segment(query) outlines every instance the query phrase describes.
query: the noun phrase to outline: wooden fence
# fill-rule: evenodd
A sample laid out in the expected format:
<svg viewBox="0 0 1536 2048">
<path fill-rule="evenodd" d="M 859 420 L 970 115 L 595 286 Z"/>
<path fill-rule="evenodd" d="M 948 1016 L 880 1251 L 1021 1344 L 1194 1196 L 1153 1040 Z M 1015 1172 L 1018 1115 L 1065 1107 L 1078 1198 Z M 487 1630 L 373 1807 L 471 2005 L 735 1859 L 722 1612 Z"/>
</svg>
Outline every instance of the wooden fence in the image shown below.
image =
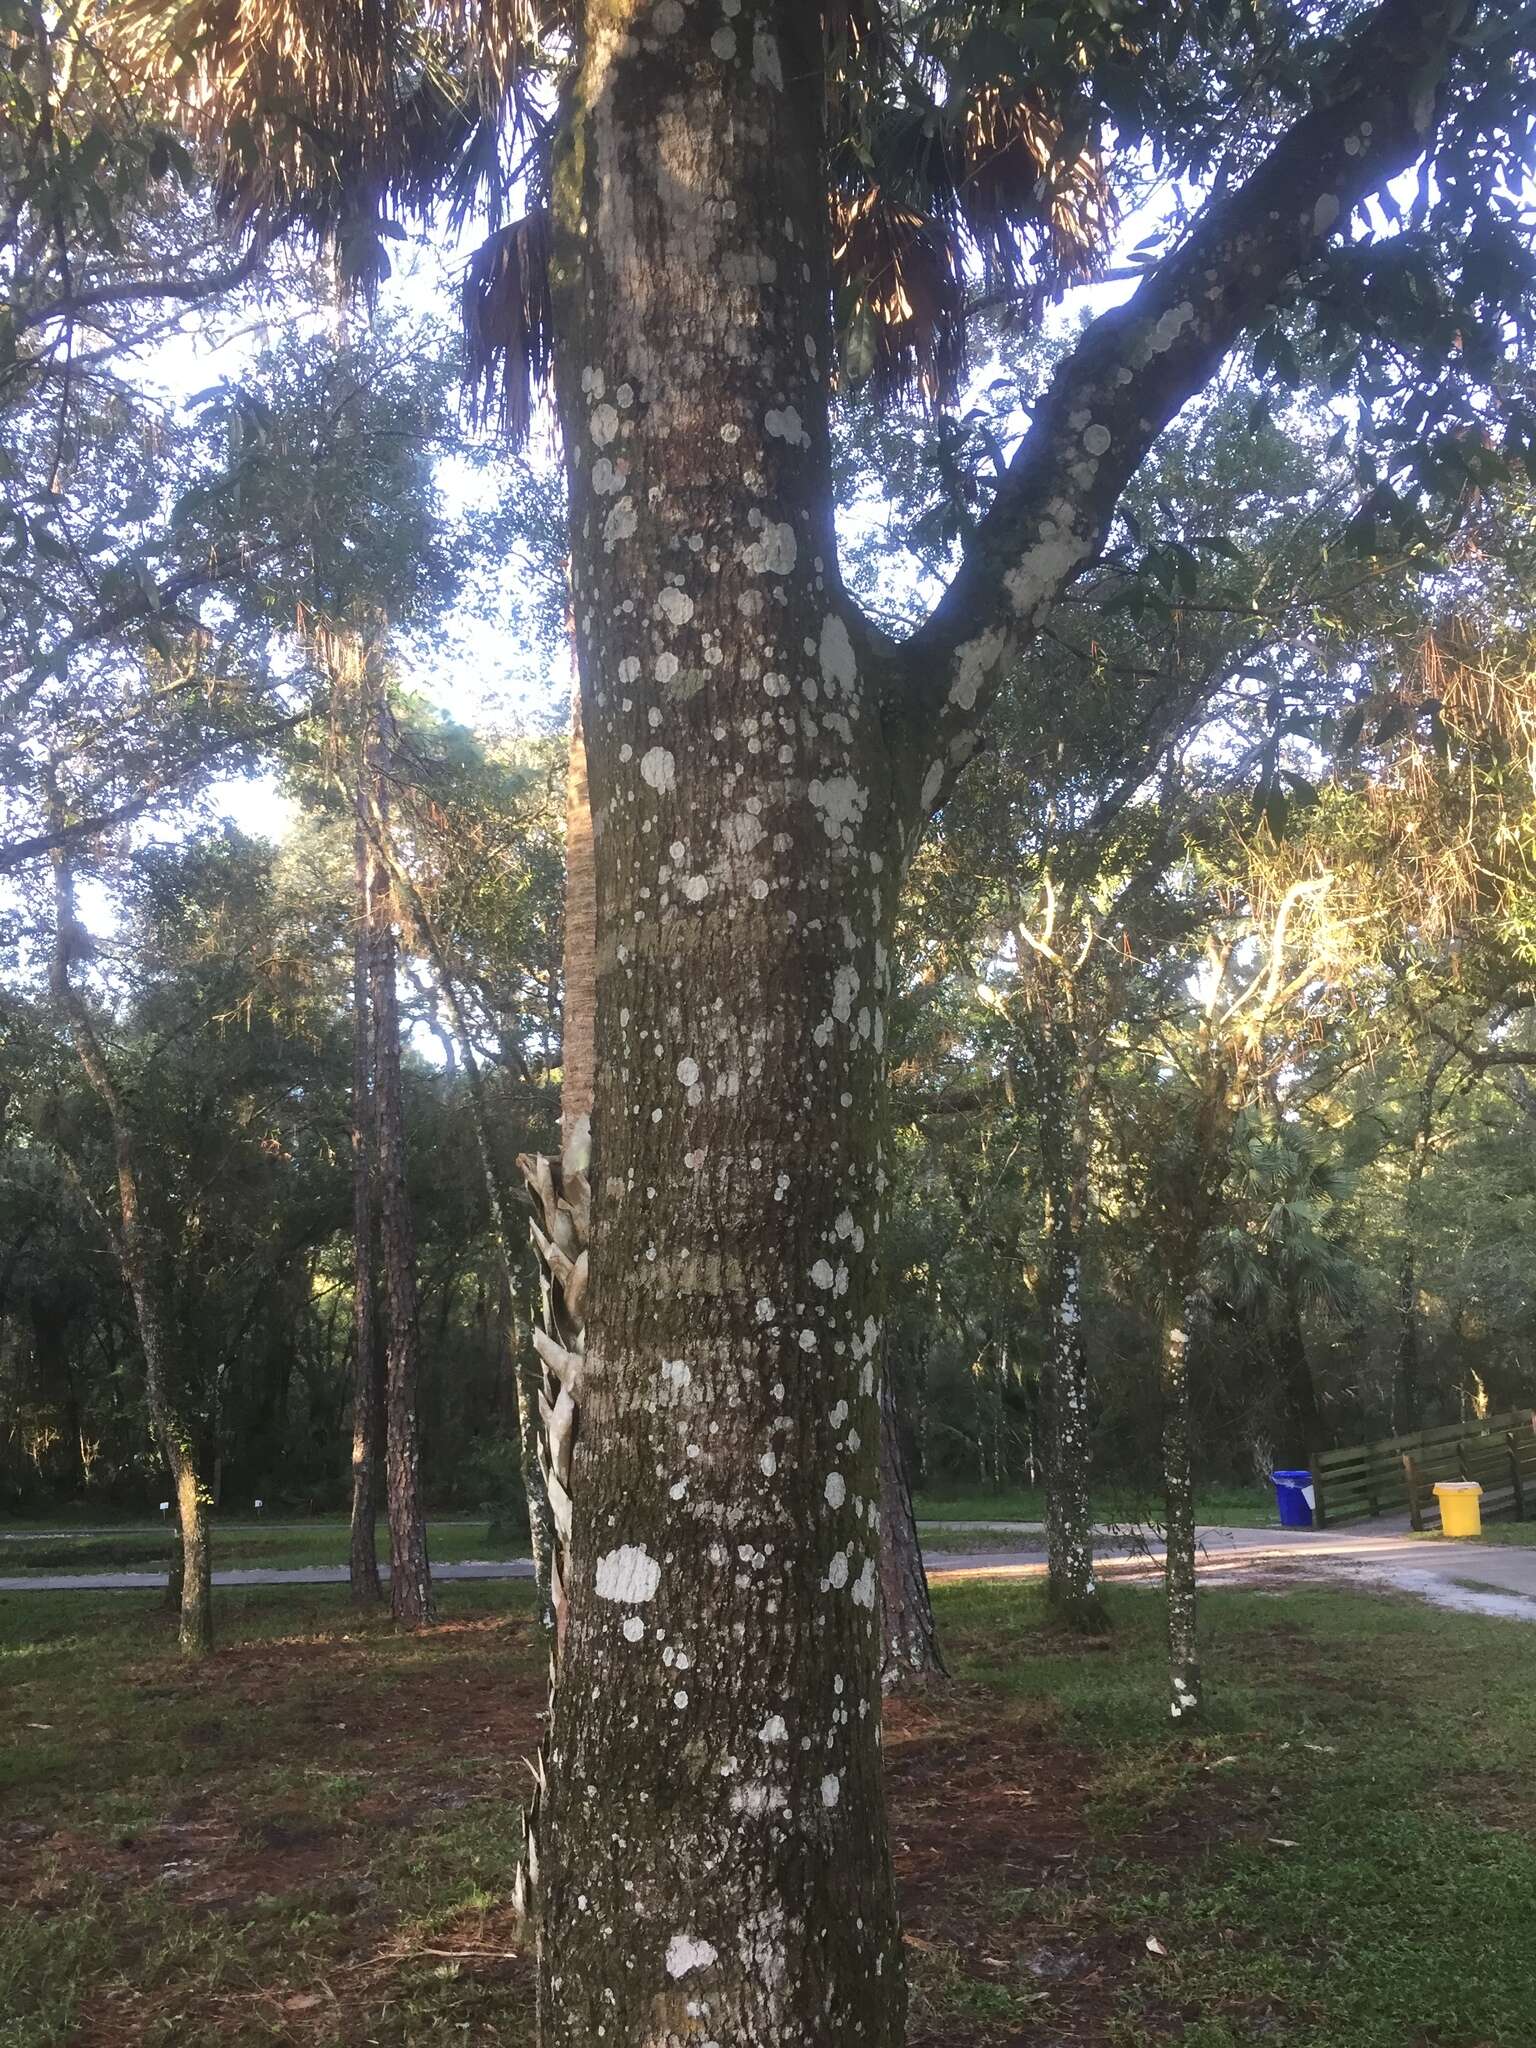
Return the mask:
<svg viewBox="0 0 1536 2048">
<path fill-rule="evenodd" d="M 1406 1509 L 1415 1532 L 1439 1527 L 1439 1507 L 1432 1488 L 1438 1480 L 1475 1480 L 1483 1486 L 1483 1517 L 1509 1514 L 1520 1520 L 1536 1516 L 1536 1412 L 1524 1409 L 1381 1440 L 1370 1444 L 1317 1453 L 1312 1460 L 1315 1524 L 1324 1527 Z"/>
</svg>

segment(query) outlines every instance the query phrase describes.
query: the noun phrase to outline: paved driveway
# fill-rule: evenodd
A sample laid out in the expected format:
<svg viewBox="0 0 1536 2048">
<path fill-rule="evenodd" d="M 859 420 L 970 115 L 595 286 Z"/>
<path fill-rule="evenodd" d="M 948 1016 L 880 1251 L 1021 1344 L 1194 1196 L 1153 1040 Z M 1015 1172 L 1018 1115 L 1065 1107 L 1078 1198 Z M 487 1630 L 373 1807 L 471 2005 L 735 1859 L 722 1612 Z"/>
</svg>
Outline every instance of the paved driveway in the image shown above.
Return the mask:
<svg viewBox="0 0 1536 2048">
<path fill-rule="evenodd" d="M 1407 1592 L 1452 1609 L 1536 1622 L 1536 1546 L 1502 1546 L 1414 1537 L 1399 1525 L 1380 1522 L 1344 1531 L 1253 1530 L 1208 1525 L 1198 1530 L 1200 1578 L 1207 1586 L 1296 1577 Z M 932 1553 L 928 1563 L 929 1577 L 1027 1578 L 1045 1573 L 1043 1526 L 1023 1523 L 942 1524 L 951 1540 L 970 1528 L 1019 1537 L 1017 1548 Z M 1098 1563 L 1102 1577 L 1136 1582 L 1158 1576 L 1163 1552 L 1154 1531 L 1103 1530 L 1099 1536 Z M 33 1591 L 154 1590 L 165 1586 L 164 1572 L 121 1572 L 0 1576 L 0 1594 Z M 345 1584 L 346 1566 L 215 1570 L 213 1583 L 220 1587 Z M 437 1565 L 433 1576 L 442 1581 L 531 1578 L 533 1566 L 525 1559 L 486 1559 Z"/>
</svg>

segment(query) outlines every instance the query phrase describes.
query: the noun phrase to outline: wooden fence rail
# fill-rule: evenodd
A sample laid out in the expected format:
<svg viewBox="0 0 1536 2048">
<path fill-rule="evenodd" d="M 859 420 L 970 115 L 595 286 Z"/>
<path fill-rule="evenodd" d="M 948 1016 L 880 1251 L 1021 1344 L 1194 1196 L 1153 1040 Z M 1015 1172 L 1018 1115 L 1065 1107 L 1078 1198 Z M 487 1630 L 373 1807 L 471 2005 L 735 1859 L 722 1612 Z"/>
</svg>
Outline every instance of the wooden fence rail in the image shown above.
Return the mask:
<svg viewBox="0 0 1536 2048">
<path fill-rule="evenodd" d="M 1317 1527 L 1331 1526 L 1406 1508 L 1415 1532 L 1439 1527 L 1439 1508 L 1432 1488 L 1438 1481 L 1475 1480 L 1483 1486 L 1483 1516 L 1511 1515 L 1520 1520 L 1536 1514 L 1536 1411 L 1523 1409 L 1315 1454 L 1311 1462 Z"/>
</svg>

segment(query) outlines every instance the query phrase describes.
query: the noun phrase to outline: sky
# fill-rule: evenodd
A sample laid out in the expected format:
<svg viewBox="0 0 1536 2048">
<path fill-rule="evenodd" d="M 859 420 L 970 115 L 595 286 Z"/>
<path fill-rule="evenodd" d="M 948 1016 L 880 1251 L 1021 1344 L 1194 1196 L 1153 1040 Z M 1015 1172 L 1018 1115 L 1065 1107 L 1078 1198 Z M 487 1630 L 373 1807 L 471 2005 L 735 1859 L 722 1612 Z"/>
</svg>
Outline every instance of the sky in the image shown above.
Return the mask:
<svg viewBox="0 0 1536 2048">
<path fill-rule="evenodd" d="M 451 633 L 423 660 L 405 663 L 409 683 L 450 718 L 474 730 L 546 724 L 569 694 L 568 658 L 534 670 L 507 647 L 502 625 L 465 607 L 453 619 Z M 138 358 L 136 380 L 172 405 L 181 406 L 224 378 L 238 378 L 286 321 L 301 319 L 318 330 L 323 316 L 284 307 L 280 299 L 253 320 L 247 308 L 237 319 L 197 316 Z M 452 315 L 457 305 L 465 262 L 484 231 L 467 226 L 457 238 L 421 232 L 391 246 L 395 272 L 380 290 L 380 309 Z M 287 831 L 297 811 L 272 774 L 220 777 L 207 790 L 205 805 L 249 834 L 277 838 Z M 1074 289 L 1047 313 L 1047 331 L 1062 331 L 1132 295 L 1135 281 L 1121 280 Z M 494 491 L 497 466 L 447 462 L 440 467 L 439 481 L 450 510 L 465 508 L 475 493 Z M 1122 247 L 1140 242 L 1166 207 L 1140 209 L 1123 223 Z M 506 455 L 507 462 L 555 463 L 554 436 L 534 434 L 527 452 Z M 184 826 L 173 813 L 143 827 L 145 839 L 173 839 Z M 1000 365 L 990 359 L 977 366 L 971 389 L 979 396 L 998 374 Z M 1012 424 L 1016 439 L 1028 424 L 1021 413 Z M 868 507 L 849 512 L 854 521 L 872 517 Z"/>
</svg>

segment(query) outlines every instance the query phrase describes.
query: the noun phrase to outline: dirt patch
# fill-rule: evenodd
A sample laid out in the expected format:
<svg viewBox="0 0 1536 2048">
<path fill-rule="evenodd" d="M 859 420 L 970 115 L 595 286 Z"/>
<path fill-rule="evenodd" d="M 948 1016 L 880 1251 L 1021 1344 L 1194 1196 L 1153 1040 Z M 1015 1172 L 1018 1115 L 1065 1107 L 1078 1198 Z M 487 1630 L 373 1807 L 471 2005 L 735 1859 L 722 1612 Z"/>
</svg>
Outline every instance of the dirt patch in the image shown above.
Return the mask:
<svg viewBox="0 0 1536 2048">
<path fill-rule="evenodd" d="M 956 1686 L 931 1701 L 896 1701 L 888 1707 L 886 1743 L 893 1841 L 913 1990 L 909 2048 L 1085 2048 L 1108 2041 L 1121 1993 L 1133 1974 L 1149 1967 L 1144 1935 L 1116 1925 L 1107 1897 L 1106 1836 L 1093 1811 L 1107 1789 L 1105 1753 L 1065 1741 L 1057 1714 L 1045 1703 L 1008 1708 L 980 1689 Z M 1169 1878 L 1233 1835 L 1264 1832 L 1273 1822 L 1266 1795 L 1204 1765 L 1192 1748 L 1183 1771 L 1175 1754 L 1153 1811 L 1113 1828 L 1116 1866 L 1141 1865 Z"/>
<path fill-rule="evenodd" d="M 0 1841 L 0 1900 L 35 1916 L 95 1913 L 115 1966 L 78 2007 L 67 2038 L 85 2048 L 131 2048 L 172 2036 L 191 2045 L 283 2041 L 314 2048 L 456 2039 L 532 2042 L 532 1971 L 504 1896 L 546 1688 L 526 1622 L 496 1617 L 447 1622 L 419 1647 L 396 1645 L 382 1669 L 378 1641 L 319 1635 L 231 1647 L 186 1672 L 147 1662 L 133 1671 L 134 1689 L 173 1717 L 183 1774 L 153 1820 L 116 1833 L 16 1825 Z M 1171 1875 L 1233 1833 L 1269 1825 L 1256 1793 L 1192 1762 L 1140 1810 L 1129 1774 L 1112 1830 L 1103 1823 L 1107 1754 L 1072 1742 L 1050 1703 L 1002 1701 L 981 1686 L 953 1685 L 934 1696 L 892 1702 L 886 1724 L 892 1830 L 913 1989 L 912 2048 L 1103 2048 L 1128 1985 L 1150 1967 L 1143 1934 L 1116 1922 L 1107 1854 Z M 435 1911 L 403 1908 L 398 1869 L 437 1860 L 463 1892 L 465 1840 L 484 1847 L 484 1901 Z M 1061 1647 L 1047 1630 L 1039 1653 Z"/>
</svg>

